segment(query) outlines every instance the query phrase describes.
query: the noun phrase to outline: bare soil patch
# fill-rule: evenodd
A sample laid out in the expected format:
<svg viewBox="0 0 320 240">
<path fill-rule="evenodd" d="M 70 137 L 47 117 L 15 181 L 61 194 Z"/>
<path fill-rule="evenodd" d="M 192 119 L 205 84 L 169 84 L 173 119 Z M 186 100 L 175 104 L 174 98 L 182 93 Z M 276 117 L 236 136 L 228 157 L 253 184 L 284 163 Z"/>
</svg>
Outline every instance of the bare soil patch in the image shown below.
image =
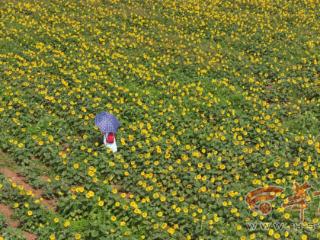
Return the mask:
<svg viewBox="0 0 320 240">
<path fill-rule="evenodd" d="M 20 222 L 19 221 L 12 218 L 13 212 L 13 211 L 11 208 L 4 204 L 0 204 L 0 213 L 5 216 L 6 220 L 6 224 L 7 223 L 9 227 L 16 228 L 17 228 L 20 226 Z M 35 240 L 37 239 L 37 235 L 30 233 L 31 232 L 22 231 L 22 232 L 24 236 L 27 240 Z"/>
<path fill-rule="evenodd" d="M 42 197 L 43 193 L 44 192 L 40 189 L 35 189 L 27 183 L 26 179 L 22 176 L 12 170 L 8 168 L 0 168 L 0 173 L 4 175 L 7 178 L 18 185 L 22 186 L 26 191 L 30 191 L 33 195 L 35 197 L 40 199 L 42 204 L 50 209 L 50 210 L 55 211 L 56 205 L 56 201 L 51 199 L 45 199 Z"/>
</svg>

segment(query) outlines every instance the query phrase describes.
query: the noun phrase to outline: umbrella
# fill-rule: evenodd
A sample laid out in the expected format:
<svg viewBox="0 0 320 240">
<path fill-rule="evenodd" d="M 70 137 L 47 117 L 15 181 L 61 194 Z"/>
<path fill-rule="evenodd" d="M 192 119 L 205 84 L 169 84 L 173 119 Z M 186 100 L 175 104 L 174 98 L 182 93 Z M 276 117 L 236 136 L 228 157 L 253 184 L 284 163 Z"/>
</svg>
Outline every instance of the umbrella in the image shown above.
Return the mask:
<svg viewBox="0 0 320 240">
<path fill-rule="evenodd" d="M 120 125 L 120 124 L 116 117 L 113 115 L 106 112 L 102 112 L 95 116 L 95 125 L 99 128 L 101 132 L 106 133 L 113 132 L 111 133 L 116 133 Z"/>
</svg>

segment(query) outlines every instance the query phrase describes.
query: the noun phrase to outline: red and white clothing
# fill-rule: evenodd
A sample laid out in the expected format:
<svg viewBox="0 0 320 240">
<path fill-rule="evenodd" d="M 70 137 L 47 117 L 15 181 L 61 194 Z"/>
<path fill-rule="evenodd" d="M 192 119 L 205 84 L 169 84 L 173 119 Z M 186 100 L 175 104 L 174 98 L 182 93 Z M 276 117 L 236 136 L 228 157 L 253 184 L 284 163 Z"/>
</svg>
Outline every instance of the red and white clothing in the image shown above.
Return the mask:
<svg viewBox="0 0 320 240">
<path fill-rule="evenodd" d="M 104 133 L 103 139 L 104 145 L 109 148 L 114 152 L 117 152 L 117 146 L 116 142 L 115 133 L 110 132 L 105 134 Z"/>
</svg>

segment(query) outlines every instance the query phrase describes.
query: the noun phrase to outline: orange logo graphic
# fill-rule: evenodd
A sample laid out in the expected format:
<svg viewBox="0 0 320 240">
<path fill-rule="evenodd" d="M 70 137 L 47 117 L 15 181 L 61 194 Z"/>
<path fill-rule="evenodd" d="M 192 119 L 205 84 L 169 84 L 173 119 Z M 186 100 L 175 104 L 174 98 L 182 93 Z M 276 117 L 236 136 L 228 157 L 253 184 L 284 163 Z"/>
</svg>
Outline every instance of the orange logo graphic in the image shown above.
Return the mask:
<svg viewBox="0 0 320 240">
<path fill-rule="evenodd" d="M 304 212 L 307 207 L 307 200 L 306 202 L 307 195 L 307 191 L 311 186 L 307 183 L 302 184 L 304 185 L 299 185 L 298 183 L 294 183 L 293 188 L 294 194 L 288 197 L 288 202 L 284 204 L 283 203 L 283 207 L 288 208 L 292 210 L 296 210 L 300 211 L 300 221 L 303 222 L 304 222 Z"/>
<path fill-rule="evenodd" d="M 271 201 L 275 199 L 277 196 L 283 192 L 283 188 L 275 186 L 271 186 L 265 187 L 258 188 L 248 193 L 245 199 L 251 210 L 259 211 L 265 215 L 269 214 L 272 210 Z M 305 222 L 305 209 L 307 209 L 309 200 L 307 199 L 312 199 L 308 195 L 307 191 L 312 187 L 308 182 L 301 184 L 294 182 L 292 190 L 293 190 L 293 194 L 286 199 L 282 205 L 282 207 L 295 211 L 299 211 L 300 222 Z M 314 191 L 312 194 L 314 198 L 320 196 L 320 191 Z M 316 214 L 318 216 L 320 216 L 320 203 L 319 203 Z"/>
<path fill-rule="evenodd" d="M 277 194 L 283 193 L 283 189 L 279 187 L 274 186 L 270 186 L 268 187 L 262 187 L 254 190 L 248 193 L 246 197 L 246 201 L 248 204 L 251 210 L 259 210 L 262 214 L 266 215 L 270 213 L 272 209 L 272 207 L 270 203 L 270 201 L 275 199 L 277 196 Z"/>
</svg>

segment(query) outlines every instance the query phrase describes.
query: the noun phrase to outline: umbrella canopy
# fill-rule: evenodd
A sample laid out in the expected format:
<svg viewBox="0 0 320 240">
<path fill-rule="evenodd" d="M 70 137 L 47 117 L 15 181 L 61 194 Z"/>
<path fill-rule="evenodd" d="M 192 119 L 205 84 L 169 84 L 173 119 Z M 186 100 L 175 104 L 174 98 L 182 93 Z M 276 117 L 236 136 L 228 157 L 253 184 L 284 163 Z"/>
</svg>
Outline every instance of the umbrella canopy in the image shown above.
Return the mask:
<svg viewBox="0 0 320 240">
<path fill-rule="evenodd" d="M 120 124 L 116 117 L 113 115 L 106 112 L 102 112 L 95 116 L 95 125 L 99 128 L 101 132 L 106 133 L 113 132 L 111 133 L 116 133 L 120 125 Z"/>
</svg>

